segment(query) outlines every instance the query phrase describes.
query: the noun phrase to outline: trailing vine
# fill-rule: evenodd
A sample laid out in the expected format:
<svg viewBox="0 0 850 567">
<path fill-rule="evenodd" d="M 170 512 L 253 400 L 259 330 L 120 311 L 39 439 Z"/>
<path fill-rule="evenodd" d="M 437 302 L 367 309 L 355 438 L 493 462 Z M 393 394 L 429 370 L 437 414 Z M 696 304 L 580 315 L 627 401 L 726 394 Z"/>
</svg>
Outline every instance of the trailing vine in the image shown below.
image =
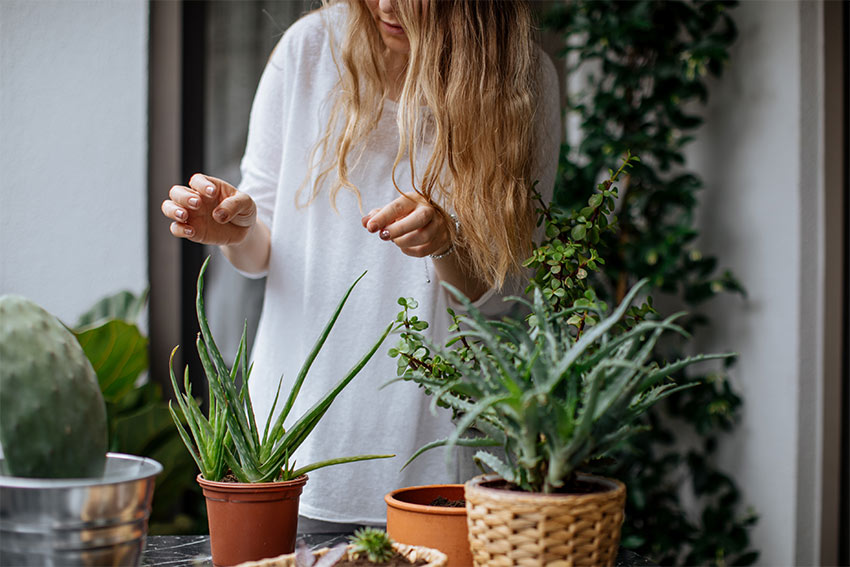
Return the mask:
<svg viewBox="0 0 850 567">
<path fill-rule="evenodd" d="M 587 207 L 597 180 L 629 151 L 642 157 L 620 182 L 621 188 L 616 198 L 617 227 L 599 234 L 598 254 L 606 260 L 599 271 L 590 273 L 591 287 L 603 301 L 618 302 L 637 279 L 649 278 L 655 297 L 684 303 L 691 315 L 681 323 L 691 333 L 710 325 L 710 318 L 698 309 L 708 300 L 722 293 L 746 293 L 731 271 L 719 269 L 717 258 L 703 254 L 696 245 L 699 232 L 695 225 L 697 194 L 704 183 L 686 167 L 684 150 L 703 121 L 695 112 L 708 98 L 707 77 L 720 76 L 738 32 L 729 12 L 736 2 L 717 0 L 660 1 L 570 0 L 547 13 L 543 24 L 562 35 L 568 74 L 583 78 L 586 87 L 569 97 L 568 111 L 579 126 L 580 142 L 563 144 L 554 203 L 562 209 L 579 213 Z M 700 384 L 669 399 L 645 419 L 652 428 L 633 438 L 613 454 L 616 464 L 607 467 L 607 474 L 628 480 L 629 492 L 622 544 L 662 564 L 747 565 L 756 562 L 759 553 L 750 547 L 749 533 L 756 520 L 754 512 L 741 509 L 744 502 L 738 486 L 714 462 L 716 447 L 739 420 L 742 402 L 724 368 L 708 374 L 679 377 Z M 666 344 L 665 358 L 674 359 L 686 349 L 685 341 Z M 683 490 L 691 490 L 697 510 L 684 504 Z"/>
</svg>

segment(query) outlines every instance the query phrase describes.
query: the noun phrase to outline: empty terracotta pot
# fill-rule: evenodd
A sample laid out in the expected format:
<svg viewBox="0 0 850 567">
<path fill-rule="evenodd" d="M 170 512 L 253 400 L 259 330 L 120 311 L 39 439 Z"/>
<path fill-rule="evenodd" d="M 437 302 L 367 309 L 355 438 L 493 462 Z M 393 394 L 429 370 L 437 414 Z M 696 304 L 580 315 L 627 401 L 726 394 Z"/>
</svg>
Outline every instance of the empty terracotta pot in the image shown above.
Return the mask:
<svg viewBox="0 0 850 567">
<path fill-rule="evenodd" d="M 464 500 L 464 484 L 448 484 L 446 485 L 431 485 L 403 488 L 385 495 L 387 506 L 387 534 L 399 543 L 428 547 L 442 551 L 448 558 L 447 567 L 467 567 L 472 565 L 473 561 L 469 546 L 466 513 L 465 507 L 451 507 L 430 505 L 441 496 L 450 501 Z"/>
<path fill-rule="evenodd" d="M 254 561 L 293 552 L 296 542 L 299 497 L 307 480 L 306 474 L 292 481 L 255 484 L 207 481 L 198 474 L 197 481 L 202 487 L 206 502 L 213 564 L 218 567 L 235 565 L 247 561 Z"/>
</svg>

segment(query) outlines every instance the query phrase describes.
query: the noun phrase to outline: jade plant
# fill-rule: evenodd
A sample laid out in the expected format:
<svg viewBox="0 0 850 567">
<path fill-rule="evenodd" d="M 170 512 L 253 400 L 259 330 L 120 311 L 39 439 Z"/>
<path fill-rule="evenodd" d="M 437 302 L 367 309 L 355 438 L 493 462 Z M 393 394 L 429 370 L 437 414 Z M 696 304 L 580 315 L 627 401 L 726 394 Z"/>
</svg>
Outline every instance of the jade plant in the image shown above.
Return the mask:
<svg viewBox="0 0 850 567">
<path fill-rule="evenodd" d="M 349 287 L 304 362 L 277 417 L 272 419 L 280 399 L 283 376 L 279 381 L 269 418 L 261 432 L 257 424 L 249 391 L 251 367 L 248 363 L 247 330 L 243 331 L 232 370 L 227 367 L 213 338 L 206 317 L 203 298 L 204 276 L 209 261 L 208 257 L 200 271 L 197 284 L 196 306 L 200 331 L 196 345 L 209 386 L 209 417 L 203 415 L 198 402 L 192 395 L 187 366 L 184 375 L 184 392 L 180 389 L 170 361 L 170 374 L 180 413 L 170 406 L 173 419 L 184 442 L 205 480 L 221 481 L 229 471 L 239 482 L 254 483 L 291 480 L 322 467 L 364 460 L 393 457 L 395 455 L 364 455 L 331 459 L 296 468 L 292 458 L 294 453 L 321 420 L 337 396 L 354 378 L 377 350 L 391 330 L 392 324 L 388 325 L 371 348 L 332 389 L 287 429 L 284 425 L 312 365 L 353 289 L 365 272 Z M 189 433 L 182 427 L 183 422 L 188 423 Z"/>
<path fill-rule="evenodd" d="M 615 225 L 616 181 L 623 171 L 639 160 L 628 153 L 621 167 L 599 186 L 582 209 L 566 214 L 541 203 L 540 216 L 546 236 L 525 264 L 535 270 L 528 287 L 533 299 L 508 298 L 526 307 L 530 314 L 523 318 L 486 319 L 457 289 L 446 286 L 465 307 L 466 315 L 451 314 L 454 322 L 447 345 L 433 344 L 422 332 L 428 325 L 410 313 L 416 306 L 413 299 L 399 299 L 403 309 L 396 320 L 401 343 L 389 355 L 399 357 L 399 376 L 425 388 L 432 397 L 432 406 L 450 407 L 456 414 L 456 428 L 452 435 L 424 446 L 410 458 L 439 445 L 496 446 L 504 449 L 504 459 L 482 449 L 476 453 L 475 459 L 524 491 L 551 493 L 567 489 L 576 472 L 642 428 L 636 422 L 653 404 L 692 384 L 679 385 L 672 378 L 684 368 L 700 361 L 728 358 L 730 354 L 695 355 L 660 364 L 652 359 L 657 341 L 665 331 L 688 335 L 676 322 L 682 313 L 660 320 L 648 300 L 639 307 L 631 306 L 647 282 L 638 282 L 612 313 L 587 284 L 589 272 L 599 270 L 604 261 L 595 248 L 601 236 Z"/>
</svg>

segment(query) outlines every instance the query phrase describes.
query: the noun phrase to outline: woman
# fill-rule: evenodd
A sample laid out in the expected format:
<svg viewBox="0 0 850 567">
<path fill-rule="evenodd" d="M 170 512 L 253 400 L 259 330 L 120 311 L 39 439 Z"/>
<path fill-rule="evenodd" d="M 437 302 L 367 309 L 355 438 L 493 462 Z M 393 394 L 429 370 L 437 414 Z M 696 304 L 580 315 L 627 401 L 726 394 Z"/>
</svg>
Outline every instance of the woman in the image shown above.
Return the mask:
<svg viewBox="0 0 850 567">
<path fill-rule="evenodd" d="M 253 104 L 239 190 L 219 179 L 196 174 L 186 186 L 174 186 L 162 207 L 175 236 L 218 246 L 237 269 L 252 277 L 268 275 L 264 304 L 253 353 L 252 395 L 258 420 L 267 419 L 281 372 L 286 390 L 341 294 L 364 269 L 369 271 L 344 310 L 291 415 L 300 415 L 336 382 L 398 311 L 397 296 L 413 296 L 419 301 L 419 316 L 431 322 L 432 339 L 441 341 L 448 325 L 446 309 L 453 302 L 439 282 L 454 284 L 486 312 L 499 310 L 499 295 L 515 288 L 520 266 L 530 250 L 535 217 L 531 189 L 534 180 L 544 194 L 552 192 L 559 141 L 558 88 L 552 64 L 532 42 L 529 6 L 523 1 L 441 1 L 351 0 L 332 4 L 299 20 L 283 35 L 264 72 Z M 423 392 L 404 384 L 378 389 L 395 375 L 396 360 L 377 355 L 339 398 L 295 458 L 304 462 L 363 453 L 396 453 L 405 459 L 417 448 L 452 431 L 447 415 L 432 416 Z M 314 471 L 301 499 L 301 515 L 324 522 L 379 525 L 385 522 L 384 493 L 402 486 L 458 481 L 459 471 L 447 469 L 442 453 L 432 450 L 401 471 L 398 459 L 373 461 Z"/>
</svg>

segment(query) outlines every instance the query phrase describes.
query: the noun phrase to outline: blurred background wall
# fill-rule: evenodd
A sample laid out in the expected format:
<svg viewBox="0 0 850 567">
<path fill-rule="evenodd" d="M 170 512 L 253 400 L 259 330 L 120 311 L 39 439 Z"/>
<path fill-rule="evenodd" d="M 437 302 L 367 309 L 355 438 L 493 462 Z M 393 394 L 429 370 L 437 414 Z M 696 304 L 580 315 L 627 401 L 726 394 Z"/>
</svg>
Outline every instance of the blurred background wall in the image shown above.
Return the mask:
<svg viewBox="0 0 850 567">
<path fill-rule="evenodd" d="M 70 324 L 100 297 L 126 288 L 138 293 L 147 286 L 147 213 L 146 206 L 148 55 L 148 5 L 147 1 L 91 2 L 3 0 L 0 5 L 0 216 L 0 292 L 26 295 Z"/>
</svg>

